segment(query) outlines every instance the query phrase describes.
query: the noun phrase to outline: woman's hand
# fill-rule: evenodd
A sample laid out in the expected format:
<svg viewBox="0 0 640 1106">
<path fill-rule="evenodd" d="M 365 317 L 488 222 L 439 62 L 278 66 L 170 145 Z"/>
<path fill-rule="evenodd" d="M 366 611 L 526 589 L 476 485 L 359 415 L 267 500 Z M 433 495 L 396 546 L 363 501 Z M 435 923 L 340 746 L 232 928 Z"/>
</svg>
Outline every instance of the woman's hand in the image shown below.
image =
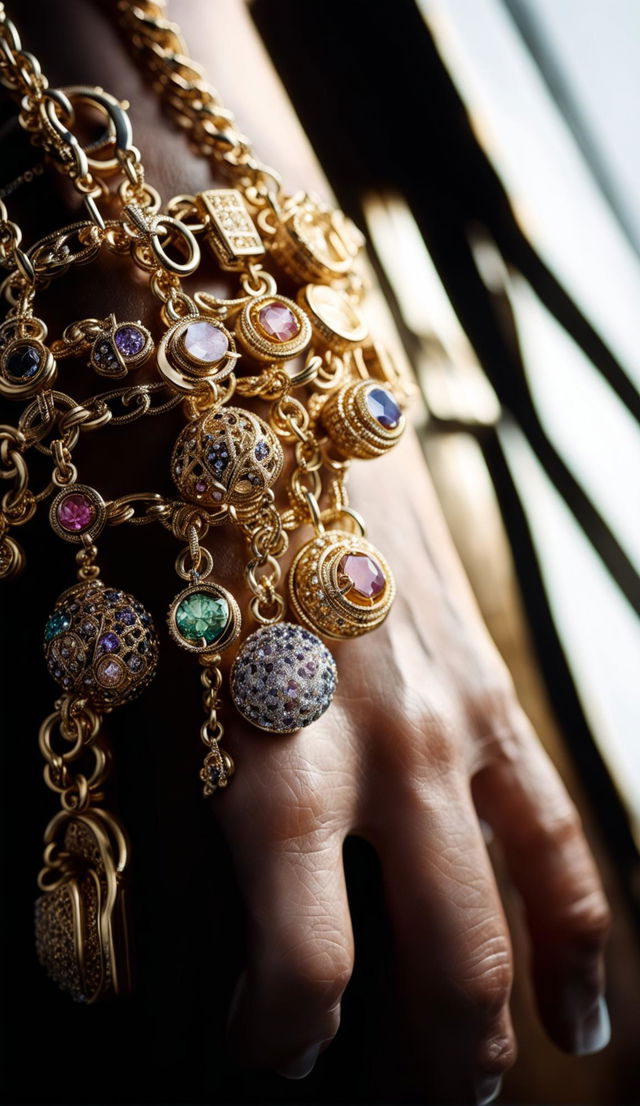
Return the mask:
<svg viewBox="0 0 640 1106">
<path fill-rule="evenodd" d="M 270 736 L 229 720 L 226 743 L 241 766 L 229 789 L 213 802 L 235 859 L 249 917 L 249 962 L 235 995 L 229 1033 L 241 1059 L 296 1077 L 306 1075 L 339 1028 L 341 998 L 351 973 L 354 952 L 342 857 L 344 837 L 353 832 L 371 841 L 380 858 L 395 941 L 397 968 L 412 1034 L 413 1063 L 440 1095 L 487 1102 L 498 1091 L 500 1076 L 514 1061 L 515 1045 L 508 1007 L 512 969 L 509 935 L 478 818 L 494 828 L 525 906 L 533 951 L 532 970 L 540 1013 L 550 1036 L 561 1048 L 578 1053 L 596 1051 L 608 1042 L 608 1020 L 604 1003 L 602 950 L 609 923 L 607 907 L 575 809 L 518 704 L 509 677 L 486 632 L 451 547 L 415 440 L 410 434 L 391 457 L 354 467 L 354 503 L 370 521 L 370 537 L 390 560 L 398 582 L 398 598 L 383 628 L 336 649 L 340 678 L 335 704 L 321 720 L 290 737 Z"/>
</svg>

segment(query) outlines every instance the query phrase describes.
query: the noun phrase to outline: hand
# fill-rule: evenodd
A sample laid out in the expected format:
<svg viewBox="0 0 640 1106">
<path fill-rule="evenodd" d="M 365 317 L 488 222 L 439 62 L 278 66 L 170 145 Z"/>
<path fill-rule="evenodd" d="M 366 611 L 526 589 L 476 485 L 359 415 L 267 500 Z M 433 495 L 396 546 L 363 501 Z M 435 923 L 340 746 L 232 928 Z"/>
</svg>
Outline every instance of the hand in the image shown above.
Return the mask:
<svg viewBox="0 0 640 1106">
<path fill-rule="evenodd" d="M 608 926 L 608 910 L 575 809 L 518 704 L 509 677 L 486 632 L 450 546 L 416 442 L 410 435 L 389 458 L 355 467 L 355 504 L 371 522 L 370 537 L 390 560 L 399 584 L 397 602 L 382 629 L 337 649 L 340 680 L 334 707 L 314 725 L 289 737 L 270 736 L 229 721 L 226 743 L 241 766 L 229 789 L 213 801 L 235 859 L 249 918 L 249 963 L 238 987 L 230 1019 L 230 1037 L 242 1061 L 273 1067 L 294 1078 L 306 1074 L 339 1028 L 341 998 L 351 973 L 354 951 L 342 860 L 343 839 L 352 832 L 368 839 L 379 854 L 394 933 L 398 976 L 413 1037 L 414 1066 L 440 1097 L 488 1102 L 516 1054 L 508 1007 L 512 968 L 509 936 L 478 818 L 492 825 L 524 902 L 533 951 L 532 970 L 540 1013 L 550 1037 L 562 1048 L 579 1054 L 598 1050 L 608 1042 L 608 1020 L 603 1000 L 602 949 Z"/>
</svg>

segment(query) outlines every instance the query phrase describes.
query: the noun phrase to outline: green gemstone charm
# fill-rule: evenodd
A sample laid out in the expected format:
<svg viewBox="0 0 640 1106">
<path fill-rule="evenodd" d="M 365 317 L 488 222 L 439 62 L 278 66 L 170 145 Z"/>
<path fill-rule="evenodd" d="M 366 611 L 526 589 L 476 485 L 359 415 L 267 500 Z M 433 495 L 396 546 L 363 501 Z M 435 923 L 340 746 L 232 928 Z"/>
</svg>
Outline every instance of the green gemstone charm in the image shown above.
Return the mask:
<svg viewBox="0 0 640 1106">
<path fill-rule="evenodd" d="M 168 624 L 171 635 L 178 644 L 189 651 L 199 653 L 220 652 L 236 640 L 240 630 L 240 613 L 237 603 L 231 594 L 217 585 L 198 583 L 187 588 L 174 599 L 168 614 Z"/>
<path fill-rule="evenodd" d="M 194 592 L 183 599 L 179 604 L 176 610 L 175 620 L 178 633 L 191 645 L 201 645 L 203 640 L 208 644 L 212 644 L 223 634 L 229 619 L 229 605 L 224 597 L 216 598 L 203 592 Z"/>
</svg>

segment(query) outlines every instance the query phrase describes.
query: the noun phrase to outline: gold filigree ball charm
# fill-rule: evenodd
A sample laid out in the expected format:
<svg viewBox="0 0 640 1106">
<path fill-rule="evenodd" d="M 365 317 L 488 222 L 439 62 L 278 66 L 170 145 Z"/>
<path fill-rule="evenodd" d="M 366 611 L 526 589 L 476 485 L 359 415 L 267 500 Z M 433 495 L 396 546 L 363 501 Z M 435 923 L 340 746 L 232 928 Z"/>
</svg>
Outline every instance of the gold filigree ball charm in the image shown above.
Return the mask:
<svg viewBox="0 0 640 1106">
<path fill-rule="evenodd" d="M 298 620 L 324 636 L 335 639 L 347 639 L 362 635 L 381 625 L 390 610 L 395 594 L 395 583 L 390 569 L 386 561 L 373 545 L 363 538 L 339 531 L 329 531 L 317 537 L 304 546 L 296 556 L 289 572 L 288 583 L 290 604 Z"/>
<path fill-rule="evenodd" d="M 237 323 L 237 333 L 238 339 L 246 351 L 257 360 L 268 363 L 284 362 L 303 352 L 311 342 L 312 332 L 310 322 L 303 310 L 293 301 L 278 294 L 270 294 L 253 298 L 244 306 Z"/>
<path fill-rule="evenodd" d="M 172 458 L 172 475 L 179 492 L 188 500 L 212 509 L 227 505 L 242 506 L 276 482 L 282 470 L 284 458 L 282 448 L 275 434 L 263 420 L 254 414 L 239 408 L 227 406 L 218 411 L 211 411 L 188 424 L 177 439 Z"/>
<path fill-rule="evenodd" d="M 98 579 L 77 584 L 63 593 L 46 625 L 44 636 L 45 655 L 50 674 L 66 692 L 78 694 L 85 698 L 98 710 L 108 711 L 137 697 L 155 674 L 158 655 L 157 637 L 151 617 L 138 601 L 123 591 L 106 587 Z"/>
<path fill-rule="evenodd" d="M 370 459 L 383 455 L 397 443 L 405 428 L 405 418 L 398 403 L 388 388 L 372 380 L 366 380 L 349 384 L 330 395 L 322 409 L 320 419 L 324 428 L 336 449 L 346 458 Z"/>
<path fill-rule="evenodd" d="M 337 683 L 337 669 L 330 652 L 319 638 L 301 626 L 291 623 L 261 626 L 246 639 L 237 656 L 231 672 L 231 694 L 236 708 L 247 720 L 260 729 L 277 733 L 291 733 L 316 721 L 330 706 Z"/>
<path fill-rule="evenodd" d="M 202 390 L 210 383 L 218 384 L 227 379 L 233 372 L 238 355 L 232 334 L 218 322 L 203 315 L 192 315 L 177 322 L 165 333 L 158 346 L 157 361 L 161 376 L 177 390 L 188 395 Z"/>
</svg>

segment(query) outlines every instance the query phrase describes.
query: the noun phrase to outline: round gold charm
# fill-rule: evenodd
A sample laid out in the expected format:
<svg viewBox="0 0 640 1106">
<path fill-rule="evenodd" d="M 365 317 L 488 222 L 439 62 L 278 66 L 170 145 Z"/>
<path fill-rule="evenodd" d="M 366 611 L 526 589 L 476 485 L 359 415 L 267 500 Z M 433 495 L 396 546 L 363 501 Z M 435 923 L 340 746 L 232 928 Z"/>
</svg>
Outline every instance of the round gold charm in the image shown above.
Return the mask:
<svg viewBox="0 0 640 1106">
<path fill-rule="evenodd" d="M 240 315 L 237 326 L 237 335 L 240 342 L 247 352 L 259 361 L 268 362 L 286 361 L 303 352 L 310 343 L 312 335 L 311 326 L 305 313 L 294 301 L 278 294 L 271 294 L 251 299 L 244 307 Z"/>
<path fill-rule="evenodd" d="M 241 506 L 276 482 L 283 468 L 283 452 L 279 441 L 268 425 L 256 415 L 239 408 L 227 406 L 217 411 L 211 411 L 188 424 L 178 437 L 173 453 L 171 466 L 174 482 L 185 499 L 212 509 L 227 505 Z"/>
<path fill-rule="evenodd" d="M 292 609 L 299 620 L 323 636 L 336 639 L 346 639 L 359 636 L 379 626 L 387 616 L 395 595 L 395 583 L 389 566 L 380 553 L 366 539 L 338 531 L 329 531 L 306 544 L 293 560 L 288 579 L 289 597 Z"/>
<path fill-rule="evenodd" d="M 155 673 L 158 655 L 157 637 L 151 617 L 141 604 L 130 595 L 122 591 L 104 586 L 100 581 L 94 580 L 75 585 L 60 596 L 45 628 L 44 639 L 46 659 L 50 674 L 64 689 L 86 697 L 96 709 L 108 711 L 135 698 L 150 681 Z"/>
<path fill-rule="evenodd" d="M 185 589 L 176 596 L 171 605 L 168 615 L 168 625 L 171 635 L 178 645 L 190 652 L 199 653 L 220 653 L 234 642 L 240 633 L 241 623 L 240 609 L 234 597 L 225 589 L 215 584 L 200 582 Z"/>
<path fill-rule="evenodd" d="M 284 270 L 296 280 L 319 282 L 336 280 L 350 272 L 364 239 L 357 227 L 342 211 L 331 208 L 314 195 L 299 194 L 291 198 L 285 209 L 284 217 L 278 226 L 272 249 L 275 257 Z"/>
<path fill-rule="evenodd" d="M 103 529 L 106 522 L 106 506 L 102 498 L 96 490 L 87 485 L 71 484 L 59 491 L 52 502 L 49 513 L 50 524 L 57 535 L 67 541 L 74 543 L 82 543 L 86 538 L 94 542 Z"/>
<path fill-rule="evenodd" d="M 369 332 L 367 324 L 360 312 L 345 291 L 326 285 L 310 284 L 301 289 L 298 297 L 301 305 L 309 315 L 314 336 L 319 343 L 337 352 L 343 351 L 352 345 L 362 343 L 367 337 Z"/>
<path fill-rule="evenodd" d="M 220 383 L 232 374 L 238 356 L 233 337 L 229 331 L 218 322 L 204 316 L 190 316 L 176 323 L 165 333 L 158 347 L 157 356 L 158 369 L 163 377 L 178 391 L 189 394 L 202 390 L 207 383 Z"/>
<path fill-rule="evenodd" d="M 320 418 L 323 426 L 335 447 L 344 456 L 350 458 L 369 459 L 383 455 L 396 444 L 404 431 L 405 419 L 400 407 L 388 388 L 372 380 L 354 382 L 331 394 L 322 408 Z"/>
<path fill-rule="evenodd" d="M 30 337 L 15 337 L 6 344 L 0 357 L 0 394 L 12 399 L 21 400 L 35 395 L 43 390 L 52 386 L 57 372 L 56 362 L 50 350 L 38 338 Z"/>
</svg>

